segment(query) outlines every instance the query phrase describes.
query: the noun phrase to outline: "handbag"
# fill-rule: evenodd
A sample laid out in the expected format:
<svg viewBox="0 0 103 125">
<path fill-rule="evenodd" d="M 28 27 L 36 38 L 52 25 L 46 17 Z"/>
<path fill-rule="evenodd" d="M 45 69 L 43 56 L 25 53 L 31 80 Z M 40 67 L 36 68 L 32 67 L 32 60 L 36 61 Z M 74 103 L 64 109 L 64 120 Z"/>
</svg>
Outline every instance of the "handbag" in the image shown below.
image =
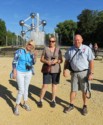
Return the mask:
<svg viewBox="0 0 103 125">
<path fill-rule="evenodd" d="M 73 59 L 80 49 L 78 49 L 73 56 L 69 62 L 68 60 L 68 65 L 67 70 L 68 68 L 71 72 L 75 72 L 74 71 L 71 66 L 71 63 Z"/>
<path fill-rule="evenodd" d="M 69 71 L 74 72 L 74 71 L 71 66 L 70 62 L 69 61 L 68 67 Z"/>
<path fill-rule="evenodd" d="M 41 72 L 44 73 L 50 73 L 51 71 L 51 66 L 47 64 L 43 64 L 42 67 Z M 52 56 L 51 60 L 54 59 L 55 59 L 55 55 L 56 47 L 53 54 L 53 58 Z"/>
<path fill-rule="evenodd" d="M 47 64 L 43 64 L 42 67 L 41 72 L 44 73 L 50 73 L 51 69 L 51 68 L 52 67 Z"/>
</svg>

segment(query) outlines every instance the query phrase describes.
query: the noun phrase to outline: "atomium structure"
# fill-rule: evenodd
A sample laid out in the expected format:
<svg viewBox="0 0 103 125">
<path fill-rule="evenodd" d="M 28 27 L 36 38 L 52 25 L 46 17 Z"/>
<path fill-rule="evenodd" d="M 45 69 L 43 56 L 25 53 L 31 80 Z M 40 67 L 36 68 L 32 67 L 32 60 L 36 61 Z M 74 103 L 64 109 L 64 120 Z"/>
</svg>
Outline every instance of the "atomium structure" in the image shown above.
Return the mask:
<svg viewBox="0 0 103 125">
<path fill-rule="evenodd" d="M 24 20 L 20 20 L 19 23 L 19 24 L 22 28 L 21 32 L 21 36 L 24 38 L 28 31 L 29 33 L 30 31 L 30 39 L 34 40 L 36 43 L 36 45 L 44 45 L 45 43 L 45 36 L 44 27 L 46 24 L 46 20 L 40 20 L 39 13 L 31 13 L 29 17 L 28 18 Z M 31 23 L 32 24 L 27 24 L 27 20 L 28 21 L 30 22 L 31 19 Z"/>
</svg>

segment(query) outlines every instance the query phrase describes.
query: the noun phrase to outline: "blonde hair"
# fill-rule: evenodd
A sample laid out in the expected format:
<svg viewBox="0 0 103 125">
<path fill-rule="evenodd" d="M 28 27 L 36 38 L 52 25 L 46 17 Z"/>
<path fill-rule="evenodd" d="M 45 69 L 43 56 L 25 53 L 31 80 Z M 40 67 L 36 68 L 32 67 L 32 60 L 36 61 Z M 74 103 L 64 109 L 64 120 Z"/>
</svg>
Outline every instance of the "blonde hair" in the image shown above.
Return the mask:
<svg viewBox="0 0 103 125">
<path fill-rule="evenodd" d="M 35 41 L 33 40 L 29 40 L 26 44 L 25 49 L 27 45 L 28 47 L 28 44 L 31 44 L 33 47 L 30 52 L 32 52 L 30 53 L 34 52 L 35 48 Z"/>
<path fill-rule="evenodd" d="M 52 37 L 55 41 L 56 43 L 57 41 L 55 36 L 51 36 L 50 38 L 49 36 L 49 42 L 51 38 L 52 40 Z"/>
</svg>

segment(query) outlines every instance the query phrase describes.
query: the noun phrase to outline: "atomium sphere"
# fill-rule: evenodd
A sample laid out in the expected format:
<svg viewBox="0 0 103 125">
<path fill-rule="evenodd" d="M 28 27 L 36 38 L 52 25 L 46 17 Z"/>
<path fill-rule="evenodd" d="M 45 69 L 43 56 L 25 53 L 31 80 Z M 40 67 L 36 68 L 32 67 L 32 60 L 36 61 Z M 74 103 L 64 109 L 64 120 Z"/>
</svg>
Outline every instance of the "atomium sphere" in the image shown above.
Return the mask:
<svg viewBox="0 0 103 125">
<path fill-rule="evenodd" d="M 46 21 L 47 20 L 42 20 L 41 22 L 44 27 L 47 23 L 46 22 Z"/>
<path fill-rule="evenodd" d="M 34 13 L 32 13 L 30 14 L 31 18 L 35 18 L 36 14 Z"/>
<path fill-rule="evenodd" d="M 31 24 L 31 28 L 32 30 L 35 29 L 35 25 L 33 24 Z"/>
<path fill-rule="evenodd" d="M 19 22 L 20 26 L 24 26 L 24 20 L 20 20 Z"/>
<path fill-rule="evenodd" d="M 21 35 L 24 36 L 25 35 L 25 31 L 21 31 Z"/>
</svg>

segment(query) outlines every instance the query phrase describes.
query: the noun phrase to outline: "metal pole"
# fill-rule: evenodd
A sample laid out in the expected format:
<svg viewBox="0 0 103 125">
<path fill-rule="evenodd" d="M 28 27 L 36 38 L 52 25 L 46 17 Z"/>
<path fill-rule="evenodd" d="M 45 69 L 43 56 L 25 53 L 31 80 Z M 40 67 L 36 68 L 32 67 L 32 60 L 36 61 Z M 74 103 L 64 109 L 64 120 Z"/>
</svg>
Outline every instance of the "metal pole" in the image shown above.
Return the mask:
<svg viewBox="0 0 103 125">
<path fill-rule="evenodd" d="M 39 13 L 37 13 L 37 24 L 36 31 L 39 32 L 39 21 L 40 21 L 39 17 Z"/>
<path fill-rule="evenodd" d="M 6 35 L 6 47 L 7 45 L 8 39 Z"/>
<path fill-rule="evenodd" d="M 73 33 L 73 46 L 74 44 L 74 31 L 72 31 Z"/>
</svg>

